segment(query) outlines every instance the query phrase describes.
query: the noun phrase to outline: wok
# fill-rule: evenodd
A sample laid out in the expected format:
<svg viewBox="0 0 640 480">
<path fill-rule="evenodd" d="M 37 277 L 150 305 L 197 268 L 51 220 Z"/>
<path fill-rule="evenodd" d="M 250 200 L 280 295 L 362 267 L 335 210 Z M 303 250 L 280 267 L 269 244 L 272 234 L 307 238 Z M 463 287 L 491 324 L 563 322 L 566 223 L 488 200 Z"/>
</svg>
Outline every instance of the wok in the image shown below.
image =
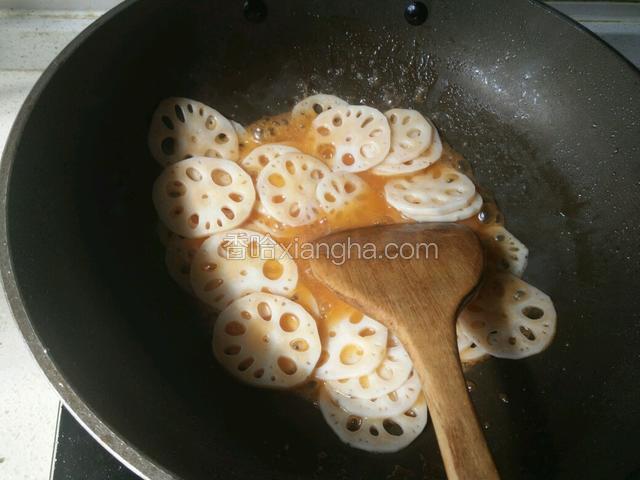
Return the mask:
<svg viewBox="0 0 640 480">
<path fill-rule="evenodd" d="M 473 162 L 481 184 L 493 190 L 505 213 L 508 228 L 529 246 L 532 256 L 525 278 L 554 298 L 560 319 L 556 342 L 543 354 L 521 361 L 492 359 L 467 373 L 475 388 L 471 394 L 503 478 L 638 478 L 640 466 L 637 437 L 640 420 L 640 256 L 638 248 L 640 76 L 633 67 L 588 32 L 541 4 L 523 0 L 428 0 L 429 17 L 422 25 L 411 25 L 404 16 L 405 2 L 393 0 L 285 0 L 247 3 L 197 0 L 139 0 L 125 2 L 90 27 L 53 62 L 25 102 L 4 153 L 1 180 L 2 275 L 12 310 L 36 358 L 69 408 L 106 447 L 146 478 L 444 478 L 435 438 L 430 427 L 412 446 L 394 455 L 371 455 L 341 445 L 312 406 L 289 395 L 256 390 L 231 381 L 215 363 L 192 301 L 179 291 L 164 270 L 162 248 L 155 234 L 156 217 L 149 194 L 159 170 L 146 148 L 146 134 L 153 108 L 166 96 L 185 96 L 201 100 L 242 123 L 289 109 L 296 98 L 318 90 L 384 108 L 391 105 L 417 108 L 431 115 L 446 140 Z"/>
</svg>

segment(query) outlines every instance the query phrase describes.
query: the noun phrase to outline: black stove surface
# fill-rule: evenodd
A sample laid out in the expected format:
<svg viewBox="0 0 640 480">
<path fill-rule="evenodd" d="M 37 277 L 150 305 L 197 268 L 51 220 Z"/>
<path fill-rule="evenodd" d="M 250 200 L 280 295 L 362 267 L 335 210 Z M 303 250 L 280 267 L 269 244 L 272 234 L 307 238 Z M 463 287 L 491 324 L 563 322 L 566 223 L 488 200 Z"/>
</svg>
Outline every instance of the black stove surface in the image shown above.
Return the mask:
<svg viewBox="0 0 640 480">
<path fill-rule="evenodd" d="M 122 464 L 99 444 L 75 419 L 63 406 L 59 423 L 57 445 L 52 480 L 139 480 L 139 477 Z"/>
</svg>

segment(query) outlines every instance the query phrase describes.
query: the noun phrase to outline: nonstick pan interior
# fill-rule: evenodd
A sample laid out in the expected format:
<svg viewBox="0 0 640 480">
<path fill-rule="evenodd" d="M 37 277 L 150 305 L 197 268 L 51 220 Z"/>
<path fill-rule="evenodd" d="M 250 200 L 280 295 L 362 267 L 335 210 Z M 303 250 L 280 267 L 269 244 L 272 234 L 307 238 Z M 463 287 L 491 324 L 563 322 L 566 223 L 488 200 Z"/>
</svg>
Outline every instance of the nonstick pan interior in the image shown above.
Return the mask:
<svg viewBox="0 0 640 480">
<path fill-rule="evenodd" d="M 165 273 L 150 192 L 159 170 L 146 148 L 146 131 L 154 106 L 166 96 L 186 96 L 205 102 L 241 123 L 289 109 L 297 98 L 318 90 L 385 109 L 390 106 L 412 107 L 431 115 L 446 140 L 473 162 L 481 183 L 493 190 L 506 215 L 508 228 L 528 245 L 532 254 L 525 278 L 554 298 L 559 316 L 558 338 L 546 353 L 519 362 L 492 359 L 468 372 L 474 402 L 503 478 L 635 478 L 640 468 L 636 438 L 640 423 L 639 324 L 640 259 L 638 246 L 640 80 L 637 71 L 596 39 L 543 6 L 522 0 L 430 1 L 428 21 L 415 27 L 405 21 L 403 1 L 272 1 L 262 22 L 247 21 L 241 3 L 210 0 L 139 0 L 124 3 L 71 45 L 43 76 L 22 112 L 7 147 L 3 164 L 3 275 L 14 311 L 35 355 L 67 403 L 102 441 L 139 472 L 154 478 L 445 478 L 431 427 L 408 449 L 393 455 L 370 455 L 342 446 L 313 407 L 288 395 L 259 391 L 232 382 L 216 365 L 192 300 L 183 295 Z"/>
</svg>

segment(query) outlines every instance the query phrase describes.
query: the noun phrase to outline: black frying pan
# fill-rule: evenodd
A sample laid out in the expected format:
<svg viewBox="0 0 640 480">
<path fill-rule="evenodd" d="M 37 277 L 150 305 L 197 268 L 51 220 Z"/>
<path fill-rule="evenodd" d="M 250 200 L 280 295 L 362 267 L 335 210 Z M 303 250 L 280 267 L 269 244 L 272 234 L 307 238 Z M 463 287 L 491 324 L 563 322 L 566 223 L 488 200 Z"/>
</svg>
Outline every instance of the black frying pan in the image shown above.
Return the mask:
<svg viewBox="0 0 640 480">
<path fill-rule="evenodd" d="M 370 455 L 341 445 L 313 407 L 288 395 L 260 391 L 231 382 L 213 362 L 208 340 L 196 323 L 193 303 L 172 283 L 164 269 L 149 192 L 158 171 L 144 142 L 152 110 L 163 97 L 178 95 L 198 99 L 243 122 L 291 108 L 294 99 L 318 90 L 384 108 L 390 105 L 416 108 L 430 114 L 447 140 L 473 162 L 482 184 L 492 187 L 505 212 L 509 228 L 532 249 L 526 279 L 551 295 L 559 312 L 559 330 L 554 344 L 543 354 L 519 362 L 493 359 L 468 373 L 477 386 L 472 395 L 503 478 L 638 479 L 640 459 L 637 436 L 640 423 L 640 257 L 638 253 L 640 200 L 640 77 L 637 71 L 593 36 L 541 4 L 522 0 L 428 1 L 429 19 L 418 27 L 407 23 L 401 0 L 269 0 L 266 18 L 250 8 L 247 21 L 240 2 L 213 0 L 128 0 L 98 21 L 55 60 L 27 100 L 6 147 L 2 168 L 2 273 L 13 311 L 38 361 L 67 404 L 101 441 L 138 471 L 151 478 L 442 478 L 444 474 L 431 427 L 409 448 L 395 455 Z"/>
</svg>

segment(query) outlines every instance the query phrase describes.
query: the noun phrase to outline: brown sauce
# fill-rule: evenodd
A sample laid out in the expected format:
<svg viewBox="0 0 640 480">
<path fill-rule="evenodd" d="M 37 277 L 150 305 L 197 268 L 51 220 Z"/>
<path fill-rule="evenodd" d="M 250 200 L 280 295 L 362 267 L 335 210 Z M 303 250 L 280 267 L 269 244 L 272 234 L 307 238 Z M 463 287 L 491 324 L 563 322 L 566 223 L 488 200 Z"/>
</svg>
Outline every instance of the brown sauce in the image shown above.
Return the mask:
<svg viewBox="0 0 640 480">
<path fill-rule="evenodd" d="M 280 224 L 273 219 L 255 211 L 246 223 L 257 220 L 264 222 L 278 232 L 278 241 L 285 247 L 294 242 L 302 243 L 314 240 L 335 231 L 372 225 L 398 223 L 414 223 L 411 219 L 405 217 L 386 202 L 383 185 L 392 177 L 378 176 L 366 171 L 357 173 L 370 187 L 369 192 L 365 194 L 359 202 L 333 215 L 324 214 L 321 218 L 312 224 L 298 227 L 288 227 Z M 292 122 L 290 113 L 286 113 L 261 119 L 249 125 L 246 129 L 247 133 L 240 140 L 240 159 L 244 158 L 254 149 L 262 145 L 273 143 L 289 145 L 317 158 L 321 158 L 321 152 L 315 151 L 310 131 L 312 119 L 302 117 Z M 313 294 L 319 308 L 319 315 L 315 312 L 311 312 L 316 317 L 321 338 L 324 341 L 333 324 L 355 310 L 338 298 L 336 294 L 326 288 L 311 275 L 308 262 L 296 257 L 299 271 L 299 283 Z M 480 236 L 487 227 L 502 223 L 502 215 L 488 194 L 480 214 L 459 222 L 473 228 Z M 448 166 L 452 166 L 468 176 L 475 182 L 470 165 L 464 158 L 443 141 L 443 152 L 440 160 L 427 169 L 433 171 Z"/>
</svg>

